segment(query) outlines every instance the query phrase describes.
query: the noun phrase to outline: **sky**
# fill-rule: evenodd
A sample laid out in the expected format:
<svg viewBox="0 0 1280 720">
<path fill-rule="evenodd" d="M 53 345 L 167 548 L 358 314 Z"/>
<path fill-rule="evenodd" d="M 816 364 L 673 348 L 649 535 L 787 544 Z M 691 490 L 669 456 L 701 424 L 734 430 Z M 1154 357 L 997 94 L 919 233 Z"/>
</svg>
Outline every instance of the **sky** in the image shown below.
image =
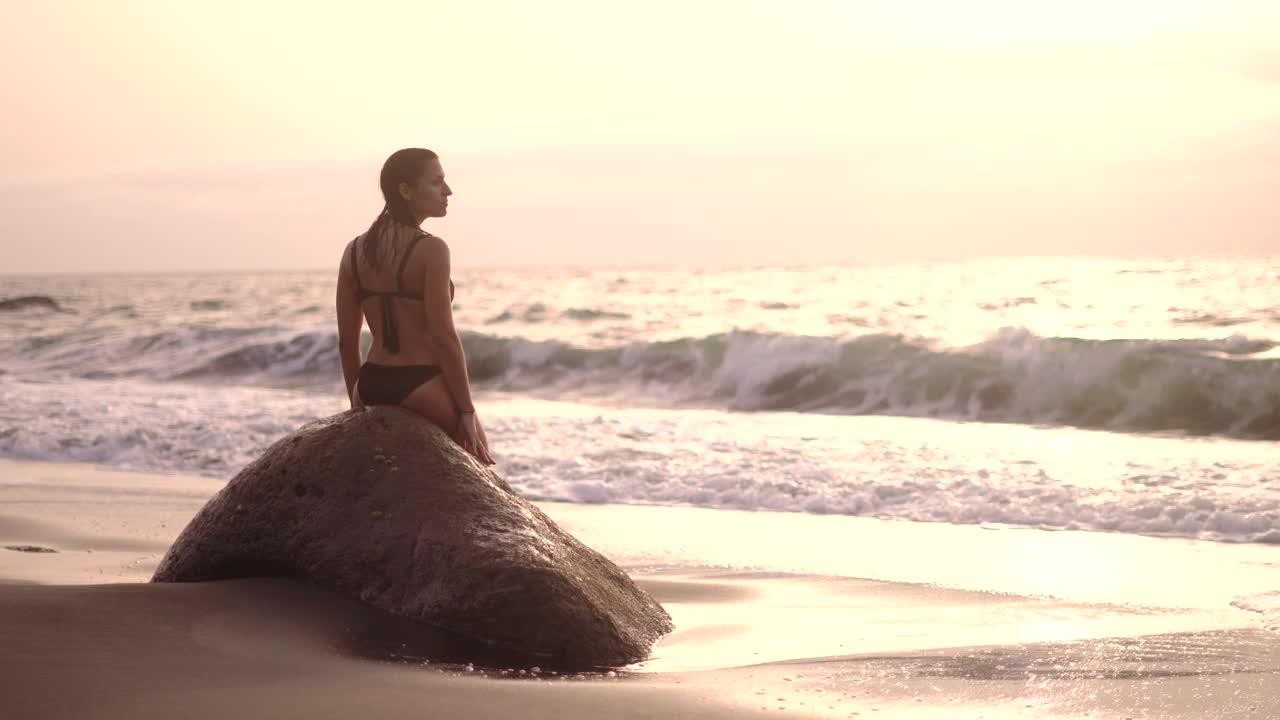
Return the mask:
<svg viewBox="0 0 1280 720">
<path fill-rule="evenodd" d="M 455 194 L 447 217 L 424 225 L 450 242 L 455 265 L 730 265 L 929 262 L 998 255 L 1280 253 L 1280 4 L 1270 0 L 736 0 L 379 2 L 106 0 L 35 3 L 0 0 L 0 273 L 319 269 L 336 266 L 343 245 L 368 226 L 382 205 L 376 179 L 384 157 L 402 146 L 438 151 Z"/>
</svg>

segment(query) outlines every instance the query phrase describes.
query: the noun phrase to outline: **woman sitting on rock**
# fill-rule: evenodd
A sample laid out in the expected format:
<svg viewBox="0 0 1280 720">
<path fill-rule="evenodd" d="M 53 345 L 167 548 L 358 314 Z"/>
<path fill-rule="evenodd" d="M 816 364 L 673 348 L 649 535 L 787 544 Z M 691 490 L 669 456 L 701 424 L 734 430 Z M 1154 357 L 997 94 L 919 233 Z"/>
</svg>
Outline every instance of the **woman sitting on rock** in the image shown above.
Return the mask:
<svg viewBox="0 0 1280 720">
<path fill-rule="evenodd" d="M 450 191 L 437 155 L 428 149 L 415 148 L 398 150 L 385 161 L 379 182 L 386 205 L 367 231 L 346 245 L 339 270 L 336 300 L 340 359 L 347 390 L 353 408 L 369 405 L 399 405 L 419 413 L 445 430 L 452 438 L 484 464 L 493 464 L 484 432 L 472 402 L 463 346 L 453 324 L 449 247 L 443 240 L 420 229 L 426 218 L 446 216 Z M 373 333 L 373 343 L 365 362 L 361 364 L 359 340 L 364 319 Z"/>
</svg>

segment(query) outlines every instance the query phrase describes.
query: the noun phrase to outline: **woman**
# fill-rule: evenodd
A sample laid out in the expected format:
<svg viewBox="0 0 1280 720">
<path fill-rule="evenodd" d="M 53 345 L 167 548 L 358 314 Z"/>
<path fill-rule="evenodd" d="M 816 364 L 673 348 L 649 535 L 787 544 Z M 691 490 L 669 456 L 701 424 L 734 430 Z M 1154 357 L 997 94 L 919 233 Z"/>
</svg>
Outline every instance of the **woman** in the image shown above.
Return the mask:
<svg viewBox="0 0 1280 720">
<path fill-rule="evenodd" d="M 453 285 L 451 281 L 449 248 L 444 241 L 423 231 L 419 226 L 429 217 L 445 217 L 450 191 L 437 155 L 428 149 L 412 148 L 393 152 L 382 168 L 380 186 L 386 204 L 367 232 L 346 245 L 339 270 L 336 299 L 340 358 L 347 391 L 353 408 L 369 405 L 399 405 L 419 413 L 435 423 L 482 463 L 495 464 L 488 451 L 487 439 L 472 402 L 464 352 L 452 318 Z M 365 363 L 361 364 L 359 341 L 362 322 L 367 319 L 374 340 Z"/>
</svg>

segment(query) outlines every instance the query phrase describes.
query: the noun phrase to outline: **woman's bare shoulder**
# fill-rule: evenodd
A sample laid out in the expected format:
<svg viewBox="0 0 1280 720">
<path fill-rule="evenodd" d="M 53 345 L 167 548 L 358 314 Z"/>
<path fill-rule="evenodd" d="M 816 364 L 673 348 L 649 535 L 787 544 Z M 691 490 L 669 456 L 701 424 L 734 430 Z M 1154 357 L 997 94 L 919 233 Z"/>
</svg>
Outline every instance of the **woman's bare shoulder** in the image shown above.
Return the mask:
<svg viewBox="0 0 1280 720">
<path fill-rule="evenodd" d="M 361 236 L 357 236 L 345 244 L 341 253 L 339 268 L 340 273 L 349 275 L 352 269 L 352 261 L 357 251 L 357 244 Z"/>
<path fill-rule="evenodd" d="M 422 230 L 420 242 L 423 258 L 429 261 L 448 258 L 449 250 L 448 243 L 442 238 Z"/>
</svg>

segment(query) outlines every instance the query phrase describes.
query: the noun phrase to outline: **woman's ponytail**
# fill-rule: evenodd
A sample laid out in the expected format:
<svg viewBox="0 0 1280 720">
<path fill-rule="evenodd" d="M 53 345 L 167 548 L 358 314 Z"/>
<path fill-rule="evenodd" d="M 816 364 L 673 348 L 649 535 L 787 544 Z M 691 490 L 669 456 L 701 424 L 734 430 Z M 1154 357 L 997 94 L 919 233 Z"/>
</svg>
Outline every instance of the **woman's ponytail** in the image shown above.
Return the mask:
<svg viewBox="0 0 1280 720">
<path fill-rule="evenodd" d="M 439 158 L 433 151 L 421 148 L 399 149 L 387 158 L 380 173 L 380 187 L 384 200 L 384 207 L 369 227 L 364 239 L 363 254 L 365 263 L 376 270 L 391 246 L 384 247 L 383 238 L 396 223 L 412 227 L 417 224 L 407 200 L 399 192 L 400 183 L 416 184 L 425 172 L 427 162 Z"/>
</svg>

